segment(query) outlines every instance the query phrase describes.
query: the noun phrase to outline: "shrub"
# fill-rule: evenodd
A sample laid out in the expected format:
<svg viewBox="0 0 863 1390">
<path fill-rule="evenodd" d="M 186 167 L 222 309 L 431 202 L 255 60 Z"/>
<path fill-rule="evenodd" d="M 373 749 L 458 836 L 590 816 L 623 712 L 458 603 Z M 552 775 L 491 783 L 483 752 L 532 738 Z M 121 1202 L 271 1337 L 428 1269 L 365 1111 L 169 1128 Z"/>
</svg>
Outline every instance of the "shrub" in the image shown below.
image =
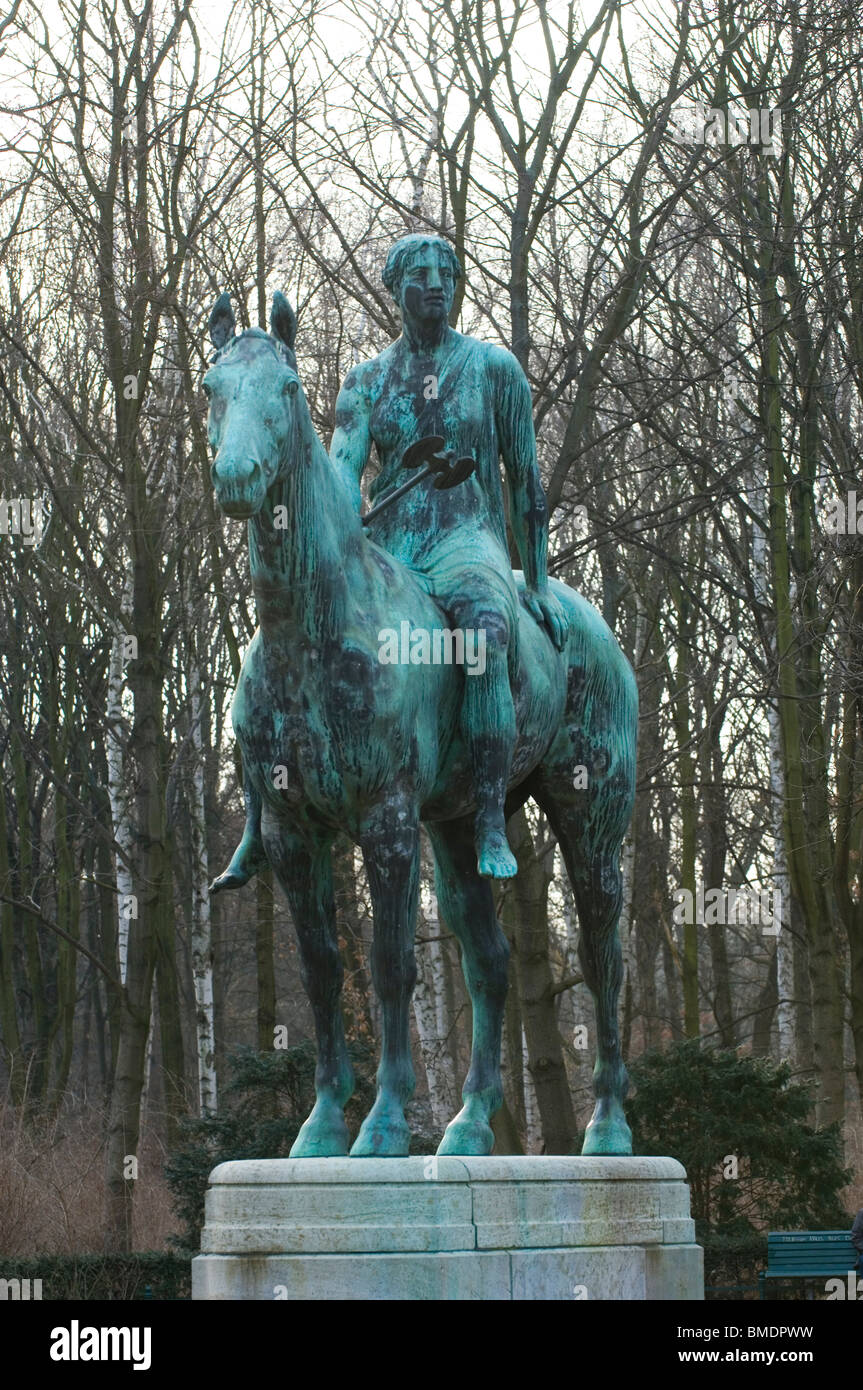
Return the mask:
<svg viewBox="0 0 863 1390">
<path fill-rule="evenodd" d="M 136 1252 L 122 1255 L 103 1255 L 93 1254 L 71 1255 L 46 1254 L 27 1257 L 9 1257 L 0 1255 L 0 1277 L 31 1280 L 30 1299 L 34 1296 L 33 1279 L 42 1280 L 41 1301 L 77 1301 L 182 1300 L 191 1298 L 191 1254 L 187 1252 Z"/>
<path fill-rule="evenodd" d="M 627 1107 L 637 1153 L 672 1155 L 685 1165 L 691 1188 L 692 1210 L 700 1236 L 711 1231 L 743 1234 L 767 1229 L 838 1228 L 852 1224 L 837 1195 L 851 1176 L 842 1166 L 841 1135 L 837 1124 L 817 1131 L 808 1122 L 812 1098 L 808 1087 L 790 1080 L 790 1067 L 703 1046 L 696 1040 L 687 1040 L 664 1051 L 648 1051 L 629 1066 L 636 1093 Z M 727 1176 L 733 1170 L 735 1158 L 737 1177 Z"/>
<path fill-rule="evenodd" d="M 68 1255 L 104 1251 L 105 1229 L 104 1148 L 105 1114 L 102 1106 L 69 1093 L 58 1111 L 49 1114 L 25 1113 L 0 1100 L 0 1253 L 5 1259 L 46 1254 Z M 171 1211 L 171 1196 L 163 1176 L 163 1150 L 155 1124 L 142 1128 L 134 1208 L 135 1246 L 150 1249 L 159 1248 L 177 1226 Z"/>
<path fill-rule="evenodd" d="M 705 1298 L 714 1301 L 752 1299 L 758 1298 L 758 1276 L 767 1266 L 767 1234 L 727 1234 L 709 1231 L 702 1227 L 700 1239 L 704 1252 Z M 772 1300 L 778 1296 L 775 1284 L 770 1293 Z"/>
</svg>

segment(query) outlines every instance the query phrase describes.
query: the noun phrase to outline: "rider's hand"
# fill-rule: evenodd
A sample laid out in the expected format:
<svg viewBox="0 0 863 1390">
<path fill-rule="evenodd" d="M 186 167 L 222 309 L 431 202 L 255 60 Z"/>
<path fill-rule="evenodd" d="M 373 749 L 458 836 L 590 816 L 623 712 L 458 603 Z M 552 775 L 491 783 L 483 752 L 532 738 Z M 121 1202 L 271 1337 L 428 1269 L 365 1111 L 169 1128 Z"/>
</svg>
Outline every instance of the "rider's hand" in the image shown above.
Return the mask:
<svg viewBox="0 0 863 1390">
<path fill-rule="evenodd" d="M 563 606 L 548 588 L 530 589 L 525 590 L 524 601 L 527 608 L 540 624 L 544 626 L 556 648 L 561 651 L 565 644 L 569 629 L 569 619 Z"/>
</svg>

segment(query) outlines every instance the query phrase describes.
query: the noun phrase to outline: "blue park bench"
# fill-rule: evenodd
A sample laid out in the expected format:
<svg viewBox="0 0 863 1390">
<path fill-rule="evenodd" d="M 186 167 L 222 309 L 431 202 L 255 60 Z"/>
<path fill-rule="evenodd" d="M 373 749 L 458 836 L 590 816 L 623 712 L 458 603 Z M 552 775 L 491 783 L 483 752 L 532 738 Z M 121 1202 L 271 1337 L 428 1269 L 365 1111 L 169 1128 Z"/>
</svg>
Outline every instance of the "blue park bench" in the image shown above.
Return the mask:
<svg viewBox="0 0 863 1390">
<path fill-rule="evenodd" d="M 858 1257 L 848 1230 L 830 1231 L 768 1232 L 768 1268 L 758 1274 L 759 1298 L 765 1298 L 766 1279 L 817 1278 L 844 1277 L 855 1268 Z"/>
</svg>

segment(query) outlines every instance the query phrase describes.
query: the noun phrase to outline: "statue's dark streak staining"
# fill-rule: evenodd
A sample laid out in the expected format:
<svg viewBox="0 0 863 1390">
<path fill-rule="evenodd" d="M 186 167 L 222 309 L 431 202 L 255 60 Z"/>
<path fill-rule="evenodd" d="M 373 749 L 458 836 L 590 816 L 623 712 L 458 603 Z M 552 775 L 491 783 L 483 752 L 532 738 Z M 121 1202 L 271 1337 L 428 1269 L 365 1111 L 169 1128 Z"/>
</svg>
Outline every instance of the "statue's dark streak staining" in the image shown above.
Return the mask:
<svg viewBox="0 0 863 1390">
<path fill-rule="evenodd" d="M 316 1103 L 291 1152 L 297 1156 L 342 1154 L 348 1142 L 342 1109 L 353 1088 L 339 1003 L 342 978 L 334 916 L 331 851 L 336 834 L 345 830 L 364 853 L 374 914 L 372 972 L 382 1011 L 382 1051 L 376 1099 L 351 1153 L 400 1156 L 409 1150 L 404 1106 L 413 1091 L 408 1009 L 416 975 L 413 947 L 419 876 L 419 823 L 424 820 L 432 841 L 441 914 L 460 940 L 473 1011 L 472 1054 L 461 1113 L 448 1125 L 439 1153 L 484 1155 L 492 1146 L 491 1118 L 501 1103 L 500 1046 L 508 946 L 496 918 L 488 877 L 514 871 L 502 821 L 533 795 L 558 836 L 581 922 L 580 958 L 597 1014 L 596 1108 L 585 1138 L 584 1153 L 629 1153 L 632 1146 L 621 1103 L 627 1088 L 616 1023 L 622 965 L 617 926 L 621 900 L 620 851 L 634 796 L 637 696 L 632 672 L 600 615 L 570 588 L 545 578 L 545 504 L 536 468 L 529 391 L 514 357 L 453 332 L 444 323 L 453 285 L 444 272 L 451 252 L 432 238 L 408 238 L 391 252 L 387 283 L 400 293 L 405 333 L 391 349 L 349 374 L 340 397 L 332 462 L 317 439 L 295 368 L 295 315 L 281 295 L 274 300 L 270 337 L 258 329 L 237 336 L 228 298 L 221 295 L 210 319 L 216 357 L 206 379 L 217 499 L 227 515 L 248 517 L 250 564 L 261 624 L 246 654 L 231 713 L 243 755 L 247 817 L 242 843 L 213 889 L 241 886 L 268 860 L 288 896 L 317 1033 Z M 360 522 L 358 481 L 374 442 L 382 465 L 371 494 L 391 491 L 407 450 L 431 420 L 421 383 L 434 374 L 442 387 L 433 424 L 456 454 L 477 459 L 477 474 L 450 491 L 418 486 L 385 511 L 367 534 Z M 485 623 L 493 652 L 488 680 L 450 665 L 385 664 L 380 659 L 379 633 L 407 621 L 413 631 Z M 506 557 L 498 449 L 508 470 L 513 528 L 529 574 L 513 576 Z M 586 789 L 575 778 L 581 766 L 589 769 Z"/>
</svg>

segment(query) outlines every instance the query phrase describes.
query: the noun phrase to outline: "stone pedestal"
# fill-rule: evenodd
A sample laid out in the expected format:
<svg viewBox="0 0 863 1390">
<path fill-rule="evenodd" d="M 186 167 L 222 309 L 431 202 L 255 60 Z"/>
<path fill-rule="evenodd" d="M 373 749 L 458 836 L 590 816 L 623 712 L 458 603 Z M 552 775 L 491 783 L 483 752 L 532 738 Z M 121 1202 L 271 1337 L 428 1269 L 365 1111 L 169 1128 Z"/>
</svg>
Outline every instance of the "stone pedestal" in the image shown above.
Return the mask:
<svg viewBox="0 0 863 1390">
<path fill-rule="evenodd" d="M 223 1163 L 210 1176 L 201 1254 L 192 1261 L 192 1298 L 199 1300 L 695 1300 L 703 1298 L 703 1255 L 695 1242 L 684 1168 L 670 1158 L 530 1157 L 258 1160 Z"/>
</svg>

